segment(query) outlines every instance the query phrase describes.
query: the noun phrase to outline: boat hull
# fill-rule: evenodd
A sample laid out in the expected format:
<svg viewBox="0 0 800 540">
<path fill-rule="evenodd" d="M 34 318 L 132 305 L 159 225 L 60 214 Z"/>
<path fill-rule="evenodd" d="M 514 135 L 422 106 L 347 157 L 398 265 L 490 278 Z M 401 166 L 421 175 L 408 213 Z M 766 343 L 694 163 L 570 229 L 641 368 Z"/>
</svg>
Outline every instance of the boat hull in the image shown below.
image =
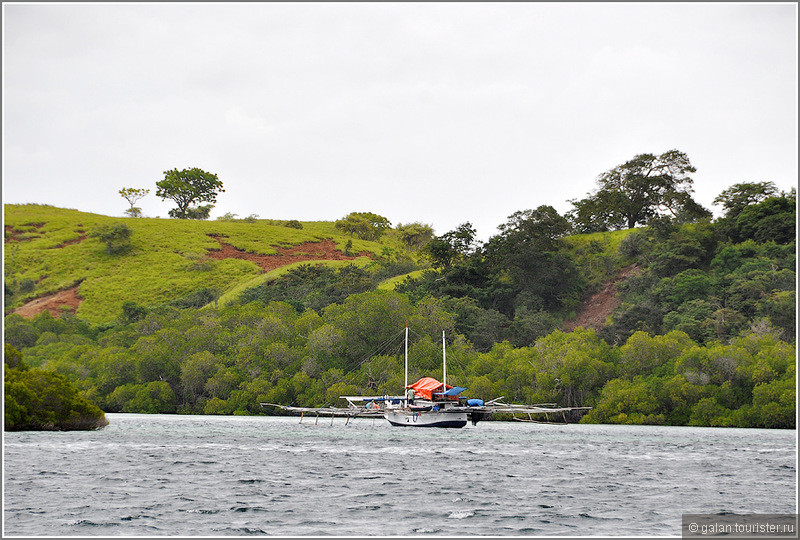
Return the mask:
<svg viewBox="0 0 800 540">
<path fill-rule="evenodd" d="M 401 427 L 429 427 L 452 428 L 461 428 L 465 426 L 468 420 L 467 413 L 462 411 L 450 411 L 446 410 L 434 411 L 423 411 L 417 412 L 406 410 L 393 410 L 385 412 L 384 416 L 391 425 Z"/>
</svg>

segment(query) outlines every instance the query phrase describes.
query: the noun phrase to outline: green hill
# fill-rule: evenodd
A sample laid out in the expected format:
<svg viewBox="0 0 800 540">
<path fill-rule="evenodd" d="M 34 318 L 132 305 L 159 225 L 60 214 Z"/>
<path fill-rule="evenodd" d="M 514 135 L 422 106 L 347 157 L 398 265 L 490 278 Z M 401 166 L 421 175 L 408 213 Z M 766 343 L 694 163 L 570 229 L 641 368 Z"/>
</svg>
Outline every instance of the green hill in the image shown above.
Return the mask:
<svg viewBox="0 0 800 540">
<path fill-rule="evenodd" d="M 23 354 L 27 365 L 62 375 L 104 411 L 212 414 L 260 414 L 260 402 L 316 406 L 336 404 L 340 395 L 387 394 L 402 388 L 402 349 L 395 340 L 406 323 L 415 331 L 410 377 L 441 375 L 441 330 L 448 336 L 448 372 L 475 397 L 491 399 L 501 395 L 513 402 L 595 407 L 584 422 L 795 428 L 796 391 L 796 251 L 794 195 L 768 198 L 717 221 L 661 219 L 639 229 L 572 235 L 563 218 L 548 209 L 519 213 L 485 245 L 476 245 L 469 224 L 424 242 L 428 269 L 402 246 L 415 236 L 415 227 L 388 229 L 379 243 L 351 239 L 328 222 L 302 223 L 122 219 L 36 205 L 6 206 L 5 278 L 7 310 L 18 310 L 5 318 L 5 341 Z M 94 232 L 117 224 L 130 231 L 130 247 L 115 254 Z M 51 310 L 60 303 L 77 317 L 52 317 Z M 45 310 L 40 315 L 22 317 L 19 310 Z"/>
<path fill-rule="evenodd" d="M 336 229 L 333 222 L 305 222 L 284 227 L 270 220 L 206 221 L 148 218 L 118 218 L 43 205 L 4 205 L 5 248 L 6 312 L 28 306 L 31 316 L 46 308 L 57 315 L 59 311 L 75 312 L 79 318 L 94 324 L 108 323 L 118 319 L 125 301 L 150 306 L 179 300 L 203 289 L 212 290 L 225 302 L 231 295 L 285 270 L 284 266 L 301 261 L 328 261 L 333 258 L 363 266 L 386 249 L 403 250 L 402 246 L 389 233 L 378 242 L 361 240 Z M 121 254 L 109 254 L 104 243 L 91 232 L 115 224 L 124 224 L 130 231 L 130 247 Z"/>
</svg>

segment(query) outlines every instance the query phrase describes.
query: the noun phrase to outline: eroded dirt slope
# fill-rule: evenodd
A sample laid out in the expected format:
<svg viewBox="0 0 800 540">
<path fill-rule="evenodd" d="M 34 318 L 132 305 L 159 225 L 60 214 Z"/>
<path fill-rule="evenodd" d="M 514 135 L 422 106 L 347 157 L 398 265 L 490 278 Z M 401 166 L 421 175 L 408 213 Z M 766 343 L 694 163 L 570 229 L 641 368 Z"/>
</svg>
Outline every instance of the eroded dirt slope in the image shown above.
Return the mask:
<svg viewBox="0 0 800 540">
<path fill-rule="evenodd" d="M 603 327 L 611 314 L 622 303 L 617 294 L 617 284 L 636 274 L 641 270 L 635 264 L 621 269 L 615 277 L 604 284 L 599 290 L 584 301 L 578 309 L 575 319 L 568 321 L 564 323 L 564 330 L 569 332 L 578 327 L 591 328 L 597 330 Z"/>
</svg>

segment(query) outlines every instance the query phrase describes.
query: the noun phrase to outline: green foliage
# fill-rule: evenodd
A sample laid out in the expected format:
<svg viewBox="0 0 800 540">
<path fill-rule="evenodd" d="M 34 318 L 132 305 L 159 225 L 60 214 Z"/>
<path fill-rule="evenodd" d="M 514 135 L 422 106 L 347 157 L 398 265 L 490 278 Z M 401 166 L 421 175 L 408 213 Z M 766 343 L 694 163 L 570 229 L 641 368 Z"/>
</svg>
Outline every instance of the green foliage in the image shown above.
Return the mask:
<svg viewBox="0 0 800 540">
<path fill-rule="evenodd" d="M 127 301 L 122 304 L 122 320 L 126 323 L 131 323 L 143 319 L 147 314 L 147 309 L 131 301 Z"/>
<path fill-rule="evenodd" d="M 452 231 L 446 233 L 440 237 L 433 238 L 425 247 L 425 253 L 434 268 L 448 268 L 457 263 L 464 263 L 469 257 L 475 253 L 475 236 L 477 232 L 469 222 L 465 222 Z"/>
<path fill-rule="evenodd" d="M 258 414 L 261 401 L 311 406 L 336 404 L 340 395 L 397 392 L 402 386 L 402 354 L 397 332 L 408 322 L 413 331 L 411 376 L 441 376 L 441 330 L 448 335 L 448 379 L 468 387 L 469 396 L 532 403 L 552 402 L 595 407 L 583 421 L 753 427 L 795 427 L 795 239 L 785 233 L 795 220 L 786 203 L 793 195 L 738 202 L 739 192 L 724 200 L 743 222 L 685 219 L 688 199 L 666 194 L 675 216 L 648 215 L 646 228 L 568 236 L 571 224 L 550 206 L 513 213 L 485 245 L 475 241 L 476 230 L 468 223 L 417 248 L 413 227 L 386 228 L 379 244 L 328 223 L 302 223 L 302 229 L 274 220 L 238 220 L 232 214 L 214 222 L 146 219 L 130 220 L 132 250 L 127 257 L 109 257 L 90 242 L 81 242 L 83 231 L 113 224 L 112 218 L 31 205 L 6 207 L 6 299 L 15 307 L 25 301 L 23 294 L 43 294 L 79 283 L 83 302 L 76 316 L 5 317 L 5 342 L 25 352 L 24 366 L 49 369 L 73 382 L 81 393 L 110 411 L 216 414 Z M 350 253 L 371 252 L 374 259 L 292 264 L 265 274 L 251 261 L 212 259 L 205 254 L 223 241 L 249 253 L 270 255 L 276 247 L 331 238 Z M 557 330 L 564 318 L 572 315 L 581 297 L 615 279 L 621 305 L 600 331 L 580 329 L 567 333 Z M 769 228 L 780 232 L 777 241 L 764 239 Z M 21 283 L 35 284 L 30 293 L 19 292 Z M 434 267 L 422 270 L 416 258 Z M 13 404 L 7 410 L 18 415 L 21 409 Z"/>
<path fill-rule="evenodd" d="M 19 288 L 19 292 L 23 294 L 33 292 L 35 288 L 35 283 L 31 278 L 26 278 L 20 281 Z"/>
<path fill-rule="evenodd" d="M 22 353 L 14 347 L 8 343 L 5 343 L 4 348 L 4 363 L 7 369 L 17 369 L 21 371 L 24 371 L 28 369 L 27 365 L 24 362 Z"/>
<path fill-rule="evenodd" d="M 352 212 L 343 218 L 335 222 L 335 227 L 353 236 L 354 235 L 364 240 L 377 241 L 391 225 L 390 221 L 386 218 L 373 213 L 365 212 Z"/>
<path fill-rule="evenodd" d="M 4 327 L 4 337 L 5 343 L 10 345 L 18 349 L 22 349 L 33 346 L 37 343 L 40 333 L 33 325 L 26 321 L 19 315 L 12 314 L 6 317 Z"/>
<path fill-rule="evenodd" d="M 609 280 L 614 279 L 624 266 L 629 266 L 645 248 L 644 241 L 637 249 L 633 244 L 641 239 L 641 233 L 636 230 L 621 230 L 612 232 L 601 232 L 573 235 L 564 238 L 565 250 L 573 261 L 585 282 L 586 290 L 595 290 Z M 629 254 L 628 249 L 636 251 Z"/>
<path fill-rule="evenodd" d="M 284 222 L 283 223 L 282 227 L 283 226 L 296 229 L 302 229 L 303 227 L 302 223 L 301 223 L 297 220 L 289 220 Z"/>
<path fill-rule="evenodd" d="M 640 330 L 655 334 L 680 329 L 699 342 L 704 343 L 714 340 L 726 341 L 746 330 L 758 319 L 766 319 L 774 330 L 782 331 L 787 340 L 794 336 L 795 243 L 758 242 L 751 240 L 736 244 L 722 242 L 719 224 L 702 220 L 695 223 L 678 226 L 673 223 L 651 227 L 635 234 L 639 245 L 628 253 L 644 270 L 639 274 L 617 285 L 623 303 L 614 315 L 612 325 L 601 330 L 604 338 L 614 343 L 622 343 L 636 331 Z"/>
<path fill-rule="evenodd" d="M 9 241 L 4 251 L 6 284 L 13 293 L 6 301 L 6 309 L 17 308 L 32 298 L 69 288 L 79 283 L 79 294 L 82 300 L 76 316 L 93 324 L 113 324 L 120 316 L 123 302 L 133 302 L 147 309 L 182 298 L 202 288 L 215 288 L 221 292 L 220 300 L 237 289 L 241 292 L 249 281 L 267 278 L 259 266 L 249 261 L 232 259 L 212 260 L 205 254 L 221 246 L 210 234 L 219 235 L 227 243 L 241 250 L 264 255 L 275 254 L 275 246 L 288 246 L 330 239 L 342 247 L 350 239 L 329 222 L 305 222 L 302 229 L 273 225 L 264 220 L 249 223 L 242 220 L 231 222 L 221 221 L 169 220 L 152 218 L 128 219 L 122 222 L 131 229 L 130 250 L 123 256 L 110 256 L 93 240 L 82 239 L 88 231 L 119 223 L 121 219 L 39 205 L 5 205 L 5 225 L 14 230 L 14 239 L 23 234 L 36 234 L 29 241 Z M 380 254 L 384 247 L 402 251 L 402 245 L 387 234 L 380 243 L 353 239 L 353 251 Z M 36 284 L 32 293 L 19 293 L 18 286 L 24 279 Z M 330 261 L 336 263 L 365 265 L 370 261 L 366 257 L 353 261 Z"/>
<path fill-rule="evenodd" d="M 176 396 L 168 383 L 163 381 L 153 381 L 145 384 L 129 383 L 116 387 L 106 400 L 108 410 L 115 412 L 129 412 L 159 414 L 176 413 L 177 401 Z"/>
<path fill-rule="evenodd" d="M 718 238 L 712 225 L 707 221 L 702 221 L 696 224 L 686 225 L 676 229 L 660 242 L 654 237 L 653 255 L 649 265 L 653 272 L 661 277 L 674 275 L 685 270 L 706 267 L 710 262 L 715 252 L 718 242 Z"/>
<path fill-rule="evenodd" d="M 508 217 L 508 221 L 499 227 L 501 233 L 491 238 L 485 246 L 476 245 L 474 230 L 469 222 L 431 241 L 425 248 L 429 259 L 437 271 L 426 271 L 395 286 L 395 290 L 407 294 L 416 301 L 429 295 L 444 299 L 454 299 L 451 306 L 457 315 L 456 326 L 479 350 L 488 351 L 495 342 L 507 339 L 516 345 L 527 345 L 559 325 L 561 315 L 576 306 L 584 281 L 569 253 L 572 247 L 562 239 L 569 230 L 569 223 L 550 206 L 541 206 L 536 209 L 517 212 Z"/>
<path fill-rule="evenodd" d="M 677 150 L 670 150 L 660 155 L 641 154 L 601 175 L 598 179 L 598 190 L 585 199 L 571 201 L 575 208 L 571 214 L 572 221 L 580 232 L 606 231 L 646 224 L 661 212 L 666 211 L 683 220 L 691 220 L 700 217 L 710 217 L 710 213 L 695 202 L 691 196 L 693 179 L 687 174 L 697 172 L 686 154 Z"/>
<path fill-rule="evenodd" d="M 787 244 L 796 238 L 796 197 L 782 197 L 770 197 L 755 205 L 748 206 L 739 213 L 736 219 L 736 237 L 741 240 L 752 239 L 758 242 L 764 242 L 773 241 L 780 244 Z"/>
<path fill-rule="evenodd" d="M 19 352 L 6 343 L 5 350 L 4 393 L 4 430 L 9 431 L 38 430 L 84 430 L 101 428 L 108 424 L 103 412 L 92 403 L 81 396 L 76 388 L 62 375 L 48 371 L 27 368 Z"/>
<path fill-rule="evenodd" d="M 195 207 L 190 207 L 186 209 L 184 217 L 187 219 L 193 219 L 204 220 L 208 219 L 211 210 L 214 206 L 209 204 L 210 205 L 202 205 Z M 171 214 L 174 218 L 179 216 Z"/>
<path fill-rule="evenodd" d="M 219 291 L 210 287 L 203 287 L 169 303 L 169 305 L 182 309 L 191 308 L 199 308 L 216 301 L 220 295 Z"/>
<path fill-rule="evenodd" d="M 662 337 L 636 333 L 621 347 L 622 377 L 608 382 L 604 387 L 597 405 L 582 421 L 589 422 L 689 424 L 687 425 L 787 428 L 795 428 L 795 379 L 794 346 L 776 339 L 774 334 L 748 334 L 733 340 L 727 345 L 712 343 L 704 347 L 698 346 L 681 332 L 673 332 Z"/>
<path fill-rule="evenodd" d="M 569 255 L 563 238 L 569 230 L 569 223 L 550 206 L 541 206 L 536 209 L 512 214 L 507 223 L 498 227 L 502 233 L 491 238 L 485 247 L 486 261 L 489 267 L 490 282 L 497 284 L 501 290 L 507 285 L 511 298 L 509 306 L 497 306 L 509 315 L 514 308 L 524 306 L 531 310 L 544 309 L 551 312 L 574 307 L 583 284 L 581 276 L 573 260 Z"/>
<path fill-rule="evenodd" d="M 595 407 L 584 421 L 765 427 L 793 427 L 794 411 L 795 348 L 765 327 L 722 344 L 714 341 L 702 346 L 683 332 L 673 331 L 660 337 L 638 331 L 620 346 L 608 345 L 595 331 L 579 328 L 569 334 L 556 330 L 532 339 L 531 346 L 514 347 L 510 342 L 485 342 L 486 351 L 481 352 L 455 330 L 459 314 L 479 309 L 471 299 L 425 298 L 415 304 L 405 295 L 389 291 L 354 294 L 317 312 L 307 307 L 302 313 L 284 302 L 233 304 L 220 308 L 155 309 L 134 322 L 93 332 L 68 320 L 42 316 L 30 322 L 13 315 L 5 320 L 9 327 L 28 327 L 35 340 L 25 351 L 27 364 L 57 371 L 110 411 L 216 414 L 260 414 L 259 401 L 311 406 L 337 404 L 340 395 L 397 393 L 402 385 L 402 328 L 407 321 L 412 329 L 411 377 L 441 376 L 441 329 L 446 329 L 448 340 L 448 379 L 468 387 L 469 396 L 490 399 L 504 394 L 508 400 L 530 403 L 550 402 Z M 473 333 L 490 332 L 477 318 Z M 520 309 L 516 315 L 522 319 L 538 314 Z M 10 348 L 7 361 L 13 364 L 15 356 Z"/>
<path fill-rule="evenodd" d="M 396 228 L 398 239 L 408 247 L 412 249 L 420 249 L 425 247 L 433 238 L 433 227 L 427 224 L 423 224 L 419 222 L 414 222 L 406 224 L 398 223 Z"/>
<path fill-rule="evenodd" d="M 725 212 L 725 217 L 731 218 L 735 218 L 748 206 L 758 203 L 766 198 L 778 195 L 778 188 L 771 182 L 746 182 L 742 183 L 738 183 L 724 190 L 714 199 L 713 203 L 722 205 Z"/>
<path fill-rule="evenodd" d="M 130 228 L 125 223 L 113 223 L 115 224 L 101 226 L 91 232 L 89 236 L 97 238 L 102 242 L 106 244 L 106 253 L 110 255 L 121 254 L 129 250 L 131 246 L 130 239 L 132 232 Z"/>
<path fill-rule="evenodd" d="M 258 300 L 267 303 L 274 301 L 288 302 L 300 311 L 310 308 L 317 311 L 331 304 L 344 301 L 349 295 L 368 291 L 375 287 L 375 281 L 369 272 L 354 265 L 348 265 L 337 269 L 323 265 L 311 265 L 305 264 L 290 270 L 280 278 L 246 290 L 240 296 L 242 304 Z"/>
<path fill-rule="evenodd" d="M 197 219 L 204 219 L 203 214 L 207 219 L 211 206 L 200 207 L 190 210 L 190 205 L 202 202 L 215 203 L 218 194 L 225 191 L 222 183 L 218 178 L 217 174 L 210 173 L 197 168 L 179 170 L 175 169 L 164 171 L 164 179 L 156 183 L 157 188 L 156 195 L 163 200 L 170 199 L 177 203 L 177 208 L 169 211 L 170 216 L 182 219 L 192 218 Z"/>
<path fill-rule="evenodd" d="M 227 212 L 227 213 L 217 218 L 218 221 L 226 221 L 230 222 L 237 221 L 248 223 L 255 223 L 258 219 L 258 214 L 253 214 L 241 219 L 236 219 L 237 214 Z M 292 220 L 288 222 L 284 222 L 273 220 L 263 220 L 267 223 L 273 225 L 286 226 L 299 229 L 303 228 L 302 224 L 296 220 Z"/>
</svg>

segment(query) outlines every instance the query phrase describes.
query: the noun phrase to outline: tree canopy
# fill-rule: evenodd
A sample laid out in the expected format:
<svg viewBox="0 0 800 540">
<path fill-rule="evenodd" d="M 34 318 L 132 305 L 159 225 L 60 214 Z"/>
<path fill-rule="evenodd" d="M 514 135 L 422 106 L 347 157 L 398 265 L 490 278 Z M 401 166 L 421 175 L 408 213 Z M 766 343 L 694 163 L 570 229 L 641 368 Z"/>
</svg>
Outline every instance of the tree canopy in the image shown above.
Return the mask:
<svg viewBox="0 0 800 540">
<path fill-rule="evenodd" d="M 22 359 L 22 354 L 6 342 L 4 357 L 5 361 L 4 380 L 4 430 L 10 431 L 29 430 L 88 430 L 101 428 L 108 424 L 104 414 L 95 404 L 83 397 L 66 376 L 50 371 L 29 368 Z"/>
<path fill-rule="evenodd" d="M 361 239 L 376 241 L 382 236 L 385 230 L 391 227 L 390 221 L 385 217 L 369 212 L 352 212 L 343 218 L 336 221 L 335 227 L 348 233 L 352 236 L 354 235 Z"/>
<path fill-rule="evenodd" d="M 174 169 L 164 172 L 164 179 L 156 183 L 158 189 L 155 194 L 163 200 L 170 199 L 177 203 L 177 208 L 169 211 L 169 216 L 181 219 L 193 218 L 203 218 L 209 215 L 202 206 L 193 213 L 190 206 L 201 202 L 215 203 L 218 194 L 225 191 L 222 183 L 218 178 L 217 174 L 210 173 L 197 168 L 180 170 Z"/>
<path fill-rule="evenodd" d="M 405 224 L 399 223 L 396 227 L 398 238 L 408 247 L 412 249 L 418 249 L 426 245 L 433 237 L 433 226 L 417 222 Z"/>
<path fill-rule="evenodd" d="M 639 154 L 632 159 L 600 175 L 597 181 L 599 189 L 585 199 L 571 201 L 574 207 L 572 218 L 580 233 L 630 228 L 647 224 L 649 220 L 663 213 L 671 214 L 675 218 L 687 221 L 711 214 L 691 197 L 693 181 L 689 174 L 697 171 L 686 154 L 677 150 L 670 150 L 659 155 L 651 154 Z"/>
<path fill-rule="evenodd" d="M 475 236 L 477 232 L 470 222 L 465 222 L 452 231 L 446 233 L 439 237 L 436 237 L 425 246 L 426 254 L 434 267 L 439 268 L 444 268 L 449 267 L 452 263 L 463 260 L 473 254 L 476 248 Z"/>
<path fill-rule="evenodd" d="M 719 204 L 725 209 L 725 217 L 731 217 L 735 218 L 748 206 L 759 202 L 767 198 L 778 195 L 778 188 L 771 182 L 744 182 L 735 184 L 721 192 L 713 201 L 714 204 Z"/>
<path fill-rule="evenodd" d="M 515 402 L 594 406 L 583 421 L 791 428 L 795 426 L 796 302 L 796 192 L 777 194 L 770 183 L 742 183 L 722 192 L 716 200 L 727 212 L 720 220 L 700 219 L 685 183 L 672 188 L 666 178 L 688 178 L 690 163 L 674 155 L 675 165 L 657 170 L 664 156 L 642 156 L 606 174 L 608 180 L 640 176 L 643 197 L 654 205 L 642 210 L 644 228 L 570 235 L 596 223 L 572 223 L 549 205 L 512 213 L 487 242 L 476 241 L 476 231 L 469 222 L 432 240 L 429 225 L 398 225 L 381 254 L 363 266 L 300 265 L 273 279 L 254 281 L 250 272 L 223 281 L 215 265 L 187 249 L 177 270 L 194 279 L 176 296 L 143 295 L 115 307 L 117 320 L 94 326 L 67 312 L 56 318 L 47 311 L 29 320 L 14 312 L 5 318 L 4 339 L 26 355 L 6 350 L 6 412 L 15 427 L 49 385 L 65 396 L 70 393 L 57 378 L 36 371 L 42 367 L 64 376 L 79 388 L 79 394 L 110 412 L 261 414 L 260 401 L 311 406 L 336 404 L 340 395 L 395 393 L 402 383 L 402 350 L 399 331 L 407 322 L 417 335 L 409 351 L 415 375 L 439 375 L 441 352 L 437 339 L 446 329 L 453 376 L 475 397 L 492 398 L 502 395 Z M 97 235 L 109 221 L 76 225 L 44 244 L 38 237 L 51 227 L 26 215 L 5 232 L 9 247 L 20 247 L 25 234 L 48 248 L 72 240 L 86 228 L 114 249 L 114 236 Z M 352 213 L 340 222 L 353 235 L 381 235 L 389 220 L 370 213 Z M 624 209 L 604 206 L 594 197 L 585 206 L 605 213 L 586 214 L 605 227 L 627 227 Z M 38 274 L 7 273 L 6 297 L 34 293 Z M 187 228 L 215 234 L 258 227 L 221 223 Z M 148 222 L 160 230 L 185 229 L 180 223 L 129 221 L 138 236 Z M 139 238 L 129 260 L 148 253 L 148 243 Z M 604 197 L 631 197 L 609 183 Z M 9 252 L 13 268 L 32 260 Z M 269 226 L 300 227 L 300 223 L 264 220 Z M 212 205 L 187 207 L 186 216 Z M 112 260 L 90 244 L 98 259 Z M 130 282 L 121 280 L 111 299 Z M 98 293 L 90 287 L 80 288 L 88 297 Z"/>
</svg>

